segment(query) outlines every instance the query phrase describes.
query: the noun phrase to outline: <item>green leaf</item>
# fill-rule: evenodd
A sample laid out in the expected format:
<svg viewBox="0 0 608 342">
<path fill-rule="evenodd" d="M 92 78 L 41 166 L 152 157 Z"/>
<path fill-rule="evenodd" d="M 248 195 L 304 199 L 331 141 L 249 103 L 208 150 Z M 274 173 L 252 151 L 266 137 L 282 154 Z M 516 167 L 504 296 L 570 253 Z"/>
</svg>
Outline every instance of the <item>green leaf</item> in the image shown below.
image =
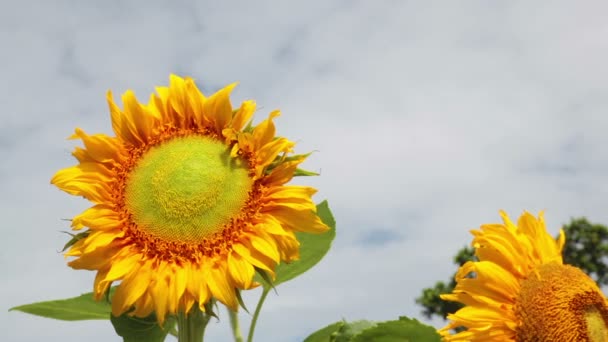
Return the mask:
<svg viewBox="0 0 608 342">
<path fill-rule="evenodd" d="M 313 333 L 306 338 L 303 342 L 326 342 L 331 341 L 332 336 L 334 336 L 338 333 L 342 326 L 346 324 L 344 321 L 340 321 L 329 325 Z"/>
<path fill-rule="evenodd" d="M 111 321 L 117 334 L 122 337 L 124 342 L 159 342 L 164 341 L 167 335 L 173 328 L 175 324 L 175 319 L 170 316 L 166 319 L 163 328 L 158 324 L 156 316 L 153 314 L 144 318 L 135 317 L 124 314 L 118 317 L 111 316 Z"/>
<path fill-rule="evenodd" d="M 384 342 L 392 342 L 396 341 L 409 342 L 440 342 L 441 338 L 433 327 L 425 325 L 414 319 L 410 319 L 406 317 L 400 317 L 399 320 L 389 321 L 377 323 L 377 325 L 371 328 L 363 330 L 352 339 L 353 342 L 363 342 L 367 341 Z"/>
<path fill-rule="evenodd" d="M 365 330 L 376 326 L 375 322 L 364 320 L 357 321 L 346 323 L 342 326 L 336 334 L 334 334 L 330 340 L 332 342 L 349 342 L 353 340 L 353 337 Z"/>
<path fill-rule="evenodd" d="M 61 320 L 71 321 L 101 319 L 110 319 L 111 306 L 106 300 L 94 301 L 92 293 L 87 293 L 80 296 L 66 299 L 40 302 L 13 307 L 8 311 L 19 311 L 39 316 Z"/>
<path fill-rule="evenodd" d="M 290 280 L 304 273 L 317 264 L 326 254 L 330 248 L 332 242 L 335 237 L 335 221 L 328 205 L 327 201 L 324 201 L 317 205 L 317 214 L 326 225 L 331 229 L 327 232 L 320 234 L 303 233 L 297 232 L 296 234 L 297 238 L 300 242 L 300 259 L 289 264 L 283 263 L 279 264 L 276 269 L 276 278 L 272 285 L 276 286 Z M 264 286 L 270 286 L 268 283 L 264 282 Z"/>
</svg>

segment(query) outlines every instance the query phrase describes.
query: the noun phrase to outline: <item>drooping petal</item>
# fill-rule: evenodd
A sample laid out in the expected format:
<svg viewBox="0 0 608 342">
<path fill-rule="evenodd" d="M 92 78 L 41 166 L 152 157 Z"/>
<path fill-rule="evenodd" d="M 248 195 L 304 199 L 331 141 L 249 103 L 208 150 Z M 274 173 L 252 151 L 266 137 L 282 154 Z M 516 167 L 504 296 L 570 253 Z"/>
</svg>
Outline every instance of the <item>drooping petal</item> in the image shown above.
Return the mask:
<svg viewBox="0 0 608 342">
<path fill-rule="evenodd" d="M 235 252 L 231 252 L 228 256 L 228 269 L 232 278 L 236 284 L 240 288 L 247 289 L 251 287 L 255 271 L 252 265 Z"/>
<path fill-rule="evenodd" d="M 275 209 L 272 213 L 283 225 L 295 231 L 299 231 L 311 233 L 321 233 L 326 232 L 329 228 L 321 220 L 316 213 L 311 210 L 297 210 L 284 207 L 285 208 Z"/>
<path fill-rule="evenodd" d="M 228 271 L 226 266 L 224 263 L 218 262 L 209 269 L 210 280 L 207 283 L 213 297 L 217 299 L 233 311 L 237 311 L 238 307 L 238 303 L 236 299 L 235 289 L 229 278 L 227 277 Z"/>
<path fill-rule="evenodd" d="M 112 314 L 115 316 L 119 316 L 130 308 L 134 303 L 137 300 L 143 295 L 148 287 L 153 275 L 153 270 L 150 262 L 138 264 L 122 281 L 120 285 L 115 292 L 112 301 Z"/>
</svg>

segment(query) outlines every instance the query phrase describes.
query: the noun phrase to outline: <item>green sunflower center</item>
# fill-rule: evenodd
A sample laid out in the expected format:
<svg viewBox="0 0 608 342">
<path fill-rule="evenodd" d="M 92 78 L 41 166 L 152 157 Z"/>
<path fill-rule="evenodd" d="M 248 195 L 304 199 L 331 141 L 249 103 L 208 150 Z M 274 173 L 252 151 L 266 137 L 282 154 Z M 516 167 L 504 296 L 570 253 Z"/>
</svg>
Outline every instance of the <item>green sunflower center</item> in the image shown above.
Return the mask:
<svg viewBox="0 0 608 342">
<path fill-rule="evenodd" d="M 132 214 L 132 220 L 140 230 L 164 240 L 180 242 L 199 242 L 204 238 L 222 230 L 225 224 L 237 216 L 246 204 L 253 183 L 250 177 L 247 163 L 243 159 L 231 157 L 229 146 L 208 137 L 194 135 L 173 139 L 153 147 L 144 153 L 130 173 L 126 183 L 125 196 L 126 209 Z"/>
</svg>

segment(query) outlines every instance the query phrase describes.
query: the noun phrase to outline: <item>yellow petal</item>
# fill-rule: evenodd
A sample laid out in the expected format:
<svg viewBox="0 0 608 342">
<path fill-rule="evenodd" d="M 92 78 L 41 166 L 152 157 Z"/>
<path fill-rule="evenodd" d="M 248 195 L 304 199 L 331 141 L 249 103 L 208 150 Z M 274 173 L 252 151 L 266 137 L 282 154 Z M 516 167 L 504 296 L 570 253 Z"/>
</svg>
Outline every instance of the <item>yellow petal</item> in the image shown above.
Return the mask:
<svg viewBox="0 0 608 342">
<path fill-rule="evenodd" d="M 104 134 L 87 135 L 82 129 L 76 127 L 75 134 L 70 138 L 78 138 L 82 140 L 86 149 L 86 153 L 94 160 L 101 163 L 111 163 L 115 161 L 119 158 L 120 147 L 115 138 L 110 137 Z"/>
<path fill-rule="evenodd" d="M 108 207 L 106 204 L 98 204 L 87 209 L 72 219 L 71 227 L 75 230 L 79 230 L 85 227 L 92 228 L 98 230 L 104 230 L 113 229 L 119 227 L 121 223 L 116 212 Z"/>
<path fill-rule="evenodd" d="M 256 145 L 256 149 L 259 149 L 273 140 L 275 136 L 275 126 L 272 120 L 276 117 L 280 116 L 280 111 L 276 110 L 269 114 L 269 117 L 256 126 L 253 131 L 253 138 Z"/>
<path fill-rule="evenodd" d="M 112 300 L 112 314 L 115 316 L 119 316 L 130 308 L 136 300 L 140 298 L 145 292 L 149 285 L 152 275 L 152 269 L 151 262 L 146 262 L 133 270 L 121 283 L 116 290 Z"/>
<path fill-rule="evenodd" d="M 300 163 L 303 162 L 306 157 L 303 157 L 296 160 L 281 163 L 271 171 L 269 175 L 262 180 L 265 185 L 273 184 L 274 185 L 279 185 L 284 184 L 288 182 L 292 179 L 297 168 Z"/>
<path fill-rule="evenodd" d="M 258 231 L 258 232 L 246 235 L 249 239 L 251 247 L 256 250 L 262 254 L 267 256 L 272 259 L 275 263 L 279 263 L 280 259 L 279 254 L 277 250 L 276 243 L 273 238 L 270 237 L 263 233 L 263 231 Z"/>
<path fill-rule="evenodd" d="M 178 76 L 172 74 L 170 77 L 170 84 L 169 89 L 170 103 L 178 118 L 177 117 L 175 121 L 178 127 L 183 126 L 186 118 L 190 116 L 189 106 L 189 102 L 187 96 L 185 81 L 184 79 Z"/>
<path fill-rule="evenodd" d="M 240 131 L 243 127 L 251 118 L 256 109 L 256 105 L 255 101 L 250 100 L 248 101 L 244 101 L 236 112 L 232 120 L 231 126 L 235 131 Z"/>
<path fill-rule="evenodd" d="M 323 233 L 329 229 L 320 219 L 315 212 L 308 210 L 302 211 L 284 207 L 272 210 L 271 212 L 282 224 L 290 229 L 297 231 L 313 233 Z"/>
<path fill-rule="evenodd" d="M 273 162 L 279 153 L 284 152 L 290 152 L 295 144 L 295 143 L 285 138 L 279 138 L 264 145 L 258 152 L 258 158 L 257 163 L 264 166 L 268 165 Z"/>
<path fill-rule="evenodd" d="M 235 243 L 232 247 L 234 252 L 238 253 L 241 257 L 254 266 L 263 270 L 270 274 L 274 279 L 274 269 L 275 265 L 274 261 L 267 256 L 253 249 L 251 249 L 247 246 L 241 243 Z"/>
<path fill-rule="evenodd" d="M 204 104 L 206 99 L 202 92 L 197 87 L 193 80 L 187 78 L 186 85 L 187 99 L 192 112 L 194 121 L 201 127 L 205 127 L 210 125 L 210 121 L 205 117 L 204 112 Z"/>
<path fill-rule="evenodd" d="M 125 125 L 129 128 L 131 134 L 137 138 L 137 140 L 144 142 L 148 142 L 152 133 L 152 129 L 155 125 L 157 119 L 152 114 L 147 112 L 145 107 L 140 104 L 132 91 L 127 91 L 122 98 L 125 110 L 124 113 L 123 122 L 129 123 Z"/>
<path fill-rule="evenodd" d="M 141 255 L 130 252 L 128 256 L 123 257 L 119 259 L 116 259 L 112 262 L 110 270 L 104 278 L 105 281 L 112 281 L 117 280 L 123 277 L 127 274 L 131 272 L 141 259 Z"/>
<path fill-rule="evenodd" d="M 213 122 L 215 130 L 219 134 L 226 128 L 232 117 L 232 108 L 229 97 L 230 94 L 236 85 L 236 82 L 225 87 L 214 94 L 207 99 L 204 104 L 204 115 Z"/>
<path fill-rule="evenodd" d="M 228 280 L 226 267 L 223 262 L 219 262 L 209 269 L 210 278 L 207 283 L 213 297 L 220 301 L 233 311 L 237 311 L 238 307 L 235 294 L 235 286 Z"/>
<path fill-rule="evenodd" d="M 228 255 L 228 269 L 232 278 L 238 287 L 244 289 L 248 289 L 251 287 L 254 275 L 254 270 L 253 266 L 242 258 L 239 254 L 231 251 Z"/>
<path fill-rule="evenodd" d="M 170 279 L 170 269 L 165 261 L 160 261 L 154 270 L 153 280 L 150 285 L 150 292 L 153 297 L 155 311 L 159 324 L 162 326 L 167 313 L 168 305 L 169 300 L 170 300 L 168 291 Z"/>
<path fill-rule="evenodd" d="M 120 238 L 124 236 L 124 231 L 120 230 L 113 230 L 109 231 L 96 231 L 94 232 L 84 239 L 84 246 L 83 253 L 89 253 L 94 250 L 100 247 L 104 247 L 109 245 L 113 240 Z"/>
</svg>

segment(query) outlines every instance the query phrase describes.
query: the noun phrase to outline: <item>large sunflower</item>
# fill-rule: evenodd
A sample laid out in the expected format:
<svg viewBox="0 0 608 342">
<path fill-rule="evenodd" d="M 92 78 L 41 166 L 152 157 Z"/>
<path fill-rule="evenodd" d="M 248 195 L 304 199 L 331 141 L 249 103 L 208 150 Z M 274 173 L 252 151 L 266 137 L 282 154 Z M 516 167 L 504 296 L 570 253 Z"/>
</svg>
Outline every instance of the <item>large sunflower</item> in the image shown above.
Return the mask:
<svg viewBox="0 0 608 342">
<path fill-rule="evenodd" d="M 577 268 L 563 264 L 561 252 L 565 241 L 565 234 L 561 230 L 559 238 L 555 240 L 547 233 L 542 215 L 537 218 L 528 213 L 523 213 L 516 225 L 501 211 L 504 224 L 483 224 L 479 230 L 473 230 L 474 239 L 472 243 L 479 261 L 465 263 L 458 271 L 456 277 L 457 284 L 452 294 L 442 295 L 442 299 L 461 302 L 466 306 L 447 317 L 452 321 L 440 331 L 445 341 L 584 341 L 593 342 L 608 341 L 608 307 L 604 296 L 593 280 Z M 449 330 L 463 326 L 466 330 L 452 335 Z"/>
<path fill-rule="evenodd" d="M 65 255 L 75 258 L 68 263 L 75 269 L 95 270 L 94 293 L 97 299 L 101 299 L 113 282 L 121 281 L 112 299 L 112 314 L 117 316 L 127 311 L 141 318 L 155 312 L 161 325 L 167 314 L 186 313 L 196 304 L 205 311 L 205 304 L 213 297 L 233 310 L 238 308 L 238 290 L 255 287 L 253 279 L 256 269 L 273 276 L 277 263 L 295 261 L 299 255 L 299 244 L 294 231 L 320 233 L 329 229 L 318 217 L 311 197 L 317 190 L 304 186 L 286 186 L 307 155 L 290 155 L 295 142 L 276 136 L 273 118 L 280 114 L 276 110 L 254 128 L 250 123 L 255 107 L 254 101 L 246 101 L 234 111 L 228 98 L 234 83 L 206 98 L 192 80 L 171 75 L 169 87 L 159 87 L 147 105 L 140 104 L 130 90 L 122 96 L 124 110 L 118 108 L 109 91 L 107 95 L 115 137 L 99 134 L 89 135 L 77 128 L 72 138 L 82 139 L 85 148 L 76 148 L 73 154 L 80 164 L 58 171 L 51 182 L 68 193 L 85 197 L 95 204 L 72 219 L 73 230 L 88 229 Z"/>
</svg>

